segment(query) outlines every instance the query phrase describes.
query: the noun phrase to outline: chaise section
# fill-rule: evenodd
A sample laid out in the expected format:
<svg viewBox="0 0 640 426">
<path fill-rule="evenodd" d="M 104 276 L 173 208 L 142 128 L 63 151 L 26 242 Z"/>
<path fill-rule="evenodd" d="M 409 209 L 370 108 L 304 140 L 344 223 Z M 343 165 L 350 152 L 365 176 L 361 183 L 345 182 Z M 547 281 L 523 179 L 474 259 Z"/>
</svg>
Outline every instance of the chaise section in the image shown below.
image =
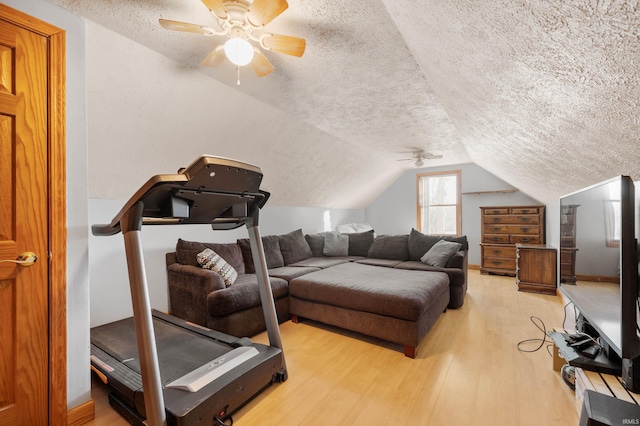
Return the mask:
<svg viewBox="0 0 640 426">
<path fill-rule="evenodd" d="M 290 311 L 293 318 L 300 317 L 307 318 L 404 345 L 406 356 L 414 357 L 416 346 L 433 325 L 441 313 L 446 310 L 450 298 L 448 274 L 440 272 L 426 273 L 418 271 L 397 269 L 354 263 L 347 263 L 305 275 L 291 280 L 289 286 Z"/>
</svg>

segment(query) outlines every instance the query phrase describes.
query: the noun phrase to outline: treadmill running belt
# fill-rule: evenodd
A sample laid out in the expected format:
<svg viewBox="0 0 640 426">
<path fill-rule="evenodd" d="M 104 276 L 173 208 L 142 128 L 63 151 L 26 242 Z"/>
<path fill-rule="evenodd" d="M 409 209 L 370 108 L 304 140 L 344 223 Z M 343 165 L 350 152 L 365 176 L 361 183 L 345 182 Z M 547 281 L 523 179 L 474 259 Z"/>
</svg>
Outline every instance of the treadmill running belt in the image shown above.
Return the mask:
<svg viewBox="0 0 640 426">
<path fill-rule="evenodd" d="M 171 382 L 234 349 L 227 345 L 202 336 L 153 317 L 153 323 L 157 347 L 161 379 L 163 384 Z M 96 327 L 91 329 L 91 343 L 110 355 L 140 375 L 140 364 L 137 347 L 134 322 L 133 317 Z"/>
</svg>

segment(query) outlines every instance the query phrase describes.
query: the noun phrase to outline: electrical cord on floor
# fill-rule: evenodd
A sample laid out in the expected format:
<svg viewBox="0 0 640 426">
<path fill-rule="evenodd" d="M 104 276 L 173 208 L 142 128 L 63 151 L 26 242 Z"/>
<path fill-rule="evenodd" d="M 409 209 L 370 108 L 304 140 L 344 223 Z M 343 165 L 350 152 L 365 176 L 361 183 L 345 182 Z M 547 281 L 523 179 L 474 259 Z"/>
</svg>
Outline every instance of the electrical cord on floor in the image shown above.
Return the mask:
<svg viewBox="0 0 640 426">
<path fill-rule="evenodd" d="M 233 424 L 233 418 L 230 416 L 225 419 L 227 420 L 222 420 L 219 416 L 215 416 L 213 419 L 212 426 L 232 426 Z"/>
<path fill-rule="evenodd" d="M 552 342 L 547 339 L 548 335 L 545 324 L 540 318 L 535 316 L 531 316 L 530 319 L 535 326 L 543 333 L 543 338 L 537 338 L 527 339 L 520 341 L 517 345 L 517 349 L 522 352 L 530 353 L 535 352 L 539 350 L 547 343 L 547 351 L 551 357 L 552 355 L 551 349 Z M 533 343 L 534 342 L 538 342 L 539 346 L 534 349 L 522 349 L 521 346 L 525 344 Z"/>
</svg>

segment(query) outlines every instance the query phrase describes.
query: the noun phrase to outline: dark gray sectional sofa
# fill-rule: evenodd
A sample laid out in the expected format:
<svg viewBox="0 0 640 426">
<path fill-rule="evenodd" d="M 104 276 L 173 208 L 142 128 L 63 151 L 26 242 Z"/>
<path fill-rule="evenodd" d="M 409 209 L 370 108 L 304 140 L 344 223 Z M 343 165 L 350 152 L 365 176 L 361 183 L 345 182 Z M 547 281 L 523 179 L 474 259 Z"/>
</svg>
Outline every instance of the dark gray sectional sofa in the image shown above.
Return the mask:
<svg viewBox="0 0 640 426">
<path fill-rule="evenodd" d="M 278 319 L 281 323 L 291 318 L 295 323 L 306 318 L 379 338 L 403 345 L 406 356 L 414 357 L 416 347 L 441 314 L 448 308 L 462 307 L 467 289 L 468 245 L 466 237 L 427 236 L 413 229 L 410 234 L 374 236 L 373 231 L 355 234 L 304 234 L 299 229 L 288 234 L 262 237 Z M 252 336 L 264 330 L 265 326 L 249 243 L 246 238 L 233 243 L 224 244 L 178 241 L 175 252 L 167 253 L 167 266 L 170 310 L 172 314 L 189 321 L 236 336 Z M 195 257 L 206 248 L 210 248 L 230 264 L 238 274 L 236 281 L 228 288 L 218 273 L 201 267 Z M 433 245 L 443 239 L 461 244 L 457 252 L 438 259 L 435 264 L 446 261 L 443 266 L 432 266 L 420 260 L 427 253 L 437 252 Z"/>
</svg>

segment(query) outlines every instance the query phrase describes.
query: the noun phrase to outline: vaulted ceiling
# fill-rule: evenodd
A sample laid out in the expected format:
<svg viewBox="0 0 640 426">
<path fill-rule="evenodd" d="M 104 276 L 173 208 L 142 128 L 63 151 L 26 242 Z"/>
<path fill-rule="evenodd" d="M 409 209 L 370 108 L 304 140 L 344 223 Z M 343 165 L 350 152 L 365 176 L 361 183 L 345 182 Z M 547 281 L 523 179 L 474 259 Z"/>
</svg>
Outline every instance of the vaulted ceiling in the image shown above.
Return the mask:
<svg viewBox="0 0 640 426">
<path fill-rule="evenodd" d="M 276 71 L 259 79 L 249 68 L 241 70 L 242 85 L 236 86 L 236 69 L 227 62 L 216 68 L 199 67 L 199 63 L 222 39 L 163 30 L 158 24 L 158 17 L 216 27 L 214 19 L 200 0 L 49 0 L 227 86 L 230 90 L 261 103 L 266 113 L 284 115 L 328 139 L 327 152 L 313 155 L 355 160 L 335 162 L 333 170 L 327 161 L 306 161 L 301 158 L 299 165 L 279 164 L 284 178 L 272 181 L 280 192 L 311 193 L 323 179 L 333 183 L 326 188 L 345 194 L 281 199 L 282 204 L 332 207 L 363 207 L 412 164 L 396 161 L 415 147 L 444 157 L 426 162 L 425 167 L 473 162 L 541 202 L 551 202 L 566 193 L 622 173 L 640 180 L 640 0 L 583 0 L 514 1 L 510 0 L 405 0 L 337 1 L 289 0 L 289 9 L 267 26 L 270 32 L 305 37 L 308 46 L 302 59 L 266 52 Z M 293 140 L 277 147 L 282 153 L 299 149 Z M 308 145 L 309 150 L 323 151 L 317 143 Z M 301 177 L 287 175 L 288 167 Z"/>
</svg>

